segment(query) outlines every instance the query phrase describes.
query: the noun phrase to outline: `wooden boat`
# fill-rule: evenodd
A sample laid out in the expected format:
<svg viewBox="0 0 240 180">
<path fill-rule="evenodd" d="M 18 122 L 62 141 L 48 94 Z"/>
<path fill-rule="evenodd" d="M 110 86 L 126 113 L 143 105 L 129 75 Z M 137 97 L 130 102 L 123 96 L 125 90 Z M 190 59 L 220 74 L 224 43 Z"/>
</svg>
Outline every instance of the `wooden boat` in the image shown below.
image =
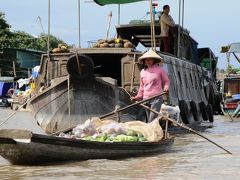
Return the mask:
<svg viewBox="0 0 240 180">
<path fill-rule="evenodd" d="M 45 135 L 35 134 L 30 131 L 20 130 L 0 130 L 0 155 L 4 158 L 8 160 L 11 164 L 26 165 L 33 165 L 71 161 L 78 161 L 92 159 L 115 159 L 139 156 L 149 155 L 161 153 L 169 151 L 174 141 L 174 137 L 170 137 L 159 142 L 133 142 L 129 143 L 117 142 L 112 143 L 108 142 L 100 142 L 88 141 L 58 137 L 49 136 Z"/>
<path fill-rule="evenodd" d="M 239 86 L 240 82 L 240 76 L 239 69 L 234 69 L 234 67 L 231 71 L 230 68 L 228 74 L 224 78 L 222 82 L 222 92 L 223 96 L 221 106 L 222 104 L 222 110 L 225 115 L 230 115 L 234 117 L 239 117 L 240 115 L 240 90 Z M 228 66 L 231 67 L 230 64 L 231 59 L 232 55 L 240 64 L 240 59 L 238 56 L 238 55 L 240 52 L 240 44 L 239 42 L 237 43 L 232 43 L 231 45 L 222 47 L 221 53 L 226 53 L 228 64 Z"/>
<path fill-rule="evenodd" d="M 240 74 L 229 74 L 228 76 L 224 78 L 223 83 L 223 94 L 222 105 L 223 113 L 226 115 L 231 115 L 234 117 L 239 117 L 239 111 L 240 105 L 239 107 L 240 97 L 240 90 L 239 86 L 240 82 Z"/>
<path fill-rule="evenodd" d="M 42 56 L 39 76 L 37 80 L 39 90 L 42 86 L 46 87 L 45 91 L 37 95 L 29 104 L 36 119 L 45 132 L 50 134 L 62 129 L 69 127 L 69 122 L 71 125 L 82 123 L 93 116 L 100 116 L 106 113 L 114 110 L 116 105 L 121 107 L 132 103 L 129 99 L 129 95 L 120 89 L 124 89 L 134 96 L 139 88 L 140 80 L 140 73 L 142 66 L 138 62 L 138 58 L 144 53 L 131 48 L 114 48 L 110 47 L 104 48 L 93 48 L 77 48 L 71 49 L 69 53 L 47 54 Z M 180 109 L 181 121 L 190 126 L 200 126 L 203 121 L 213 121 L 213 103 L 206 97 L 215 97 L 209 92 L 205 92 L 205 72 L 201 66 L 200 58 L 198 58 L 198 43 L 190 36 L 189 31 L 178 25 L 172 29 L 173 36 L 171 53 L 158 52 L 163 58 L 163 67 L 168 74 L 170 80 L 170 84 L 168 104 L 172 106 L 178 105 Z M 138 24 L 131 23 L 124 25 L 120 25 L 116 27 L 118 37 L 123 40 L 127 40 L 136 46 L 140 43 L 148 49 L 151 45 L 151 30 L 149 21 Z M 101 77 L 95 78 L 92 88 L 85 88 L 85 84 L 89 79 L 89 74 Z M 130 113 L 129 120 L 136 119 L 136 113 Z M 155 29 L 158 35 L 161 30 L 159 24 L 156 24 Z M 158 43 L 160 37 L 156 34 L 155 38 Z M 106 78 L 112 79 L 112 83 L 107 82 Z M 211 68 L 215 69 L 216 64 Z M 82 76 L 80 72 L 84 72 Z"/>
</svg>

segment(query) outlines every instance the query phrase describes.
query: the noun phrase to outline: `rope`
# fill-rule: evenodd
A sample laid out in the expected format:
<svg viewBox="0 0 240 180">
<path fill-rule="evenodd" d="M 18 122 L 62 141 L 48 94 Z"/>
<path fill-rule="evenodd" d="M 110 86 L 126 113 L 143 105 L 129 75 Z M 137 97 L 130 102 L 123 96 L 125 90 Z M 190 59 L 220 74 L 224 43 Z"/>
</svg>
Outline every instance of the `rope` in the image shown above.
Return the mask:
<svg viewBox="0 0 240 180">
<path fill-rule="evenodd" d="M 6 122 L 10 120 L 11 116 L 12 117 L 18 112 L 26 105 L 28 104 L 26 103 L 29 103 L 33 98 L 34 97 L 36 96 L 32 96 L 31 98 L 27 100 L 24 104 L 19 107 L 17 111 L 14 112 L 10 115 L 2 122 L 0 123 L 0 127 L 1 126 L 6 123 Z"/>
<path fill-rule="evenodd" d="M 80 64 L 79 58 L 77 52 L 76 55 L 77 62 L 78 70 L 79 75 L 81 73 Z"/>
</svg>

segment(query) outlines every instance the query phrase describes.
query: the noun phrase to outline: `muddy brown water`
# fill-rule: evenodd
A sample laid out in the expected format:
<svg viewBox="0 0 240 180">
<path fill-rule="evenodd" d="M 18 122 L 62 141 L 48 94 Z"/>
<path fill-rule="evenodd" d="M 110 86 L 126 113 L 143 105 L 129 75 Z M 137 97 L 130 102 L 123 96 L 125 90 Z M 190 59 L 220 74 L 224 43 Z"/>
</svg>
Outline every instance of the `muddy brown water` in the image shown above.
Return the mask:
<svg viewBox="0 0 240 180">
<path fill-rule="evenodd" d="M 236 180 L 240 179 L 240 119 L 232 122 L 227 118 L 222 116 L 216 116 L 213 128 L 205 130 L 203 134 L 232 152 L 234 155 L 229 155 L 220 149 L 209 143 L 203 139 L 193 134 L 184 134 L 177 136 L 171 152 L 163 154 L 147 157 L 132 158 L 121 160 L 91 160 L 79 162 L 69 162 L 59 165 L 35 166 L 21 166 L 11 165 L 4 159 L 0 157 L 0 179 L 70 179 L 154 179 L 214 179 L 212 180 L 227 179 Z M 31 114 L 28 112 L 20 112 L 0 128 L 12 128 L 29 129 L 36 133 L 42 133 L 42 131 L 37 125 Z M 8 109 L 0 109 L 0 122 L 12 112 Z"/>
</svg>

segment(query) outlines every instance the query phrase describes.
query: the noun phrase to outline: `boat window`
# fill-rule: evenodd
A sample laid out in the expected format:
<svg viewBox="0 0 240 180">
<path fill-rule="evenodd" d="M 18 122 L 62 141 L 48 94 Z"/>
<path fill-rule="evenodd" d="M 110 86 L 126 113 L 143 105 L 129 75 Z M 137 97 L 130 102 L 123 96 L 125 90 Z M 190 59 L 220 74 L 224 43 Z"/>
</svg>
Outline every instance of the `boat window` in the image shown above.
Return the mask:
<svg viewBox="0 0 240 180">
<path fill-rule="evenodd" d="M 182 81 L 180 71 L 178 71 L 178 76 L 180 83 L 181 85 L 182 83 Z"/>
</svg>

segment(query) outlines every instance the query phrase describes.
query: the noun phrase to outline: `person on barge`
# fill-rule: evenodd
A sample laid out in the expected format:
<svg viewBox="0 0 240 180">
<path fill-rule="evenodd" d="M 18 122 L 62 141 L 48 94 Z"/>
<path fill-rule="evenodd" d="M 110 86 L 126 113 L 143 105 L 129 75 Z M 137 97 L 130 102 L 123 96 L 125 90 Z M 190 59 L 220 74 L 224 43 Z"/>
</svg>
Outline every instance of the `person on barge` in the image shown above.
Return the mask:
<svg viewBox="0 0 240 180">
<path fill-rule="evenodd" d="M 170 7 L 169 5 L 165 5 L 164 7 L 163 5 L 163 12 L 160 18 L 160 24 L 161 32 L 160 36 L 161 40 L 161 46 L 160 48 L 162 52 L 170 53 L 171 41 L 171 28 L 175 26 L 175 23 L 173 19 L 169 14 L 170 12 Z"/>
</svg>

